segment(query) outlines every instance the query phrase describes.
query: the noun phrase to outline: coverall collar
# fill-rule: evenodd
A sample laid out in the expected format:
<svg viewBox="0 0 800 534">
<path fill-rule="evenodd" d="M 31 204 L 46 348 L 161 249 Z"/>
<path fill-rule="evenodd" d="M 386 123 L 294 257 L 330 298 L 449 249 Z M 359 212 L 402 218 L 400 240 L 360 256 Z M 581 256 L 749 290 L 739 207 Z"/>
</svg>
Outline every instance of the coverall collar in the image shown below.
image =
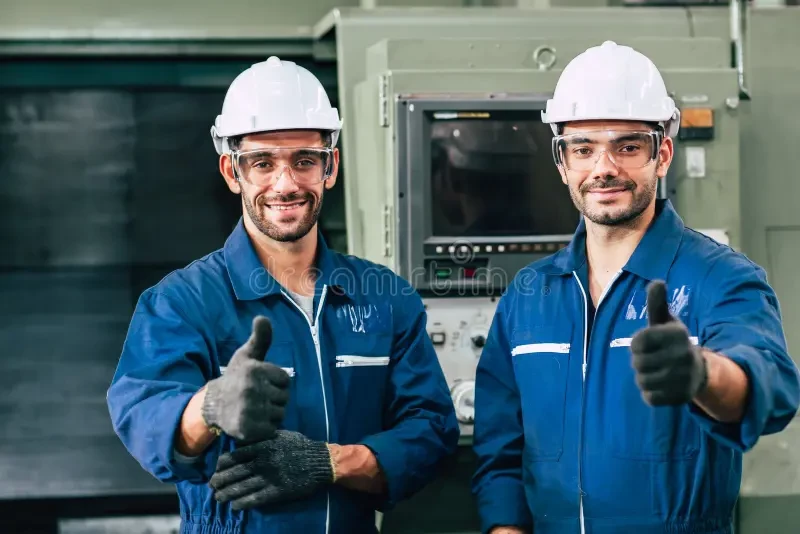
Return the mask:
<svg viewBox="0 0 800 534">
<path fill-rule="evenodd" d="M 279 282 L 273 277 L 260 261 L 244 226 L 242 217 L 224 244 L 223 252 L 226 266 L 236 297 L 240 300 L 254 300 L 273 295 L 280 295 L 283 288 Z M 318 228 L 318 240 L 316 265 L 318 277 L 316 282 L 317 294 L 324 285 L 337 295 L 352 297 L 353 285 L 336 283 L 337 273 L 337 263 L 334 254 L 328 247 L 321 233 Z"/>
<path fill-rule="evenodd" d="M 665 199 L 657 199 L 653 221 L 623 269 L 647 280 L 665 279 L 677 253 L 685 226 L 669 200 Z M 586 231 L 584 218 L 581 219 L 571 243 L 555 257 L 552 264 L 553 274 L 570 274 L 586 263 Z"/>
</svg>

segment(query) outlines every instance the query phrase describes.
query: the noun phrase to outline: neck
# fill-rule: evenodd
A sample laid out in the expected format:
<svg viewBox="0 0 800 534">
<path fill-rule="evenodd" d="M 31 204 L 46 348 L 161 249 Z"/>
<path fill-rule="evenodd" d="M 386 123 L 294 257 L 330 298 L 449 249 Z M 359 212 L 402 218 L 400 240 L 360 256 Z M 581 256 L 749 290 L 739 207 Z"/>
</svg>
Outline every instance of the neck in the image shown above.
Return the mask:
<svg viewBox="0 0 800 534">
<path fill-rule="evenodd" d="M 257 255 L 262 264 L 279 284 L 290 291 L 304 295 L 312 295 L 314 291 L 315 276 L 314 267 L 318 243 L 317 228 L 316 224 L 302 239 L 291 242 L 282 242 L 271 239 L 256 228 L 249 219 L 245 216 L 245 226 L 252 241 Z"/>
<path fill-rule="evenodd" d="M 586 219 L 586 245 L 587 259 L 590 270 L 599 275 L 616 273 L 627 263 L 646 232 L 655 215 L 655 204 L 653 203 L 635 219 L 624 224 L 612 226 L 600 225 Z"/>
</svg>

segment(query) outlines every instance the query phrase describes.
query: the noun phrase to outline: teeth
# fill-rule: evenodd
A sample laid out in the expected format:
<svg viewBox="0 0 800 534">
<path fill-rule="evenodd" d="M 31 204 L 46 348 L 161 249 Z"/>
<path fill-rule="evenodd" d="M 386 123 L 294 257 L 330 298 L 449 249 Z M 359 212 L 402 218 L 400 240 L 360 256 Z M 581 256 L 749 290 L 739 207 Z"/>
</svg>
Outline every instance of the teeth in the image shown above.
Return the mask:
<svg viewBox="0 0 800 534">
<path fill-rule="evenodd" d="M 301 203 L 297 203 L 288 205 L 270 205 L 269 208 L 273 210 L 283 211 L 295 208 L 303 204 L 303 202 L 299 202 Z"/>
</svg>

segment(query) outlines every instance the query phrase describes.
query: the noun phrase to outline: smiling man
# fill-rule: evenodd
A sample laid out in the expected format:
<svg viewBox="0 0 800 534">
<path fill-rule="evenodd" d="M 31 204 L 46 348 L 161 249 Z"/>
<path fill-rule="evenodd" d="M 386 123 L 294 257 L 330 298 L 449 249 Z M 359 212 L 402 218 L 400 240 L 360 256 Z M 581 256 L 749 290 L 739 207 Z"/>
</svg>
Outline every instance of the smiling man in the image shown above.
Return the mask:
<svg viewBox="0 0 800 534">
<path fill-rule="evenodd" d="M 108 395 L 108 403 L 114 428 L 133 457 L 155 478 L 177 484 L 183 534 L 355 534 L 375 532 L 375 512 L 414 494 L 432 479 L 440 462 L 456 449 L 459 431 L 447 385 L 426 329 L 426 313 L 420 298 L 407 283 L 385 267 L 328 250 L 317 225 L 325 193 L 335 185 L 339 164 L 338 139 L 342 123 L 318 80 L 306 69 L 274 57 L 252 66 L 233 81 L 212 131 L 222 175 L 231 192 L 241 196 L 243 215 L 224 247 L 172 273 L 140 296 Z"/>
<path fill-rule="evenodd" d="M 788 353 L 777 298 L 762 269 L 740 254 L 686 227 L 668 201 L 657 199 L 657 190 L 672 161 L 680 115 L 653 61 L 628 47 L 608 42 L 583 52 L 564 69 L 542 119 L 553 128 L 553 157 L 582 220 L 568 248 L 524 268 L 501 299 L 479 365 L 476 379 L 474 445 L 480 464 L 473 483 L 485 532 L 493 534 L 652 534 L 681 533 L 730 534 L 742 475 L 742 453 L 751 449 L 762 435 L 779 432 L 792 420 L 800 402 L 798 371 Z"/>
</svg>

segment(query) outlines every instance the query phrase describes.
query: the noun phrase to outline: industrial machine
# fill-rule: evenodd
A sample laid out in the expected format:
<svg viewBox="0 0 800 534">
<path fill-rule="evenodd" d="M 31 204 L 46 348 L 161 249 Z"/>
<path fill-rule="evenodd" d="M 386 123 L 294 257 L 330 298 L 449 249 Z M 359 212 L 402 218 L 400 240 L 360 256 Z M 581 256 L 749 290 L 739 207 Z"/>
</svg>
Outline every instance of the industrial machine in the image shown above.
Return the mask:
<svg viewBox="0 0 800 534">
<path fill-rule="evenodd" d="M 654 59 L 684 116 L 676 147 L 677 157 L 658 195 L 671 199 L 690 225 L 728 243 L 737 243 L 740 236 L 738 213 L 711 207 L 739 203 L 739 168 L 729 157 L 739 146 L 737 71 L 731 67 L 729 42 L 724 38 L 686 35 L 668 38 L 647 25 L 635 29 L 619 11 L 606 32 L 576 30 L 577 15 L 555 10 L 537 11 L 535 19 L 518 10 L 481 27 L 480 36 L 462 20 L 472 15 L 428 11 L 424 22 L 399 28 L 406 20 L 341 10 L 330 28 L 318 30 L 321 38 L 336 39 L 339 93 L 345 120 L 343 143 L 349 251 L 388 266 L 410 281 L 422 296 L 428 312 L 428 329 L 450 388 L 462 432 L 460 459 L 433 486 L 384 519 L 384 532 L 477 532 L 476 518 L 459 512 L 472 503 L 468 490 L 472 473 L 471 448 L 475 371 L 501 293 L 522 267 L 565 246 L 573 235 L 579 217 L 552 159 L 550 127 L 541 123 L 541 112 L 554 89 L 561 68 L 576 54 L 609 38 L 636 48 Z M 660 21 L 676 35 L 682 35 L 673 12 Z M 425 518 L 427 525 L 412 528 L 405 517 Z M 429 503 L 454 503 L 433 508 Z M 437 37 L 430 37 L 434 25 Z"/>
<path fill-rule="evenodd" d="M 388 265 L 410 281 L 423 297 L 429 312 L 429 331 L 453 395 L 465 444 L 470 443 L 472 387 L 476 366 L 500 294 L 522 267 L 567 245 L 580 218 L 554 164 L 551 149 L 552 131 L 541 120 L 541 112 L 554 88 L 559 71 L 552 68 L 562 47 L 579 48 L 574 39 L 463 40 L 449 39 L 443 48 L 432 39 L 421 44 L 429 52 L 415 63 L 408 48 L 420 50 L 420 40 L 401 39 L 380 41 L 367 52 L 367 77 L 354 88 L 359 128 L 354 134 L 358 159 L 348 176 L 357 196 L 350 219 L 363 230 L 360 248 L 367 258 Z M 679 157 L 658 193 L 679 205 L 684 200 L 678 184 L 689 183 L 700 196 L 692 174 L 735 176 L 736 169 L 713 166 L 738 144 L 735 110 L 728 104 L 736 92 L 736 73 L 723 65 L 728 52 L 720 40 L 675 40 L 669 56 L 661 53 L 662 39 L 640 38 L 626 41 L 660 59 L 667 84 L 673 89 L 686 117 L 677 145 Z M 459 46 L 461 55 L 480 47 L 470 69 L 446 68 Z M 507 53 L 524 46 L 536 66 L 514 69 L 520 55 Z M 716 234 L 739 234 L 732 221 Z M 596 43 L 596 39 L 585 39 L 584 48 Z M 691 160 L 693 150 L 701 155 Z"/>
</svg>

